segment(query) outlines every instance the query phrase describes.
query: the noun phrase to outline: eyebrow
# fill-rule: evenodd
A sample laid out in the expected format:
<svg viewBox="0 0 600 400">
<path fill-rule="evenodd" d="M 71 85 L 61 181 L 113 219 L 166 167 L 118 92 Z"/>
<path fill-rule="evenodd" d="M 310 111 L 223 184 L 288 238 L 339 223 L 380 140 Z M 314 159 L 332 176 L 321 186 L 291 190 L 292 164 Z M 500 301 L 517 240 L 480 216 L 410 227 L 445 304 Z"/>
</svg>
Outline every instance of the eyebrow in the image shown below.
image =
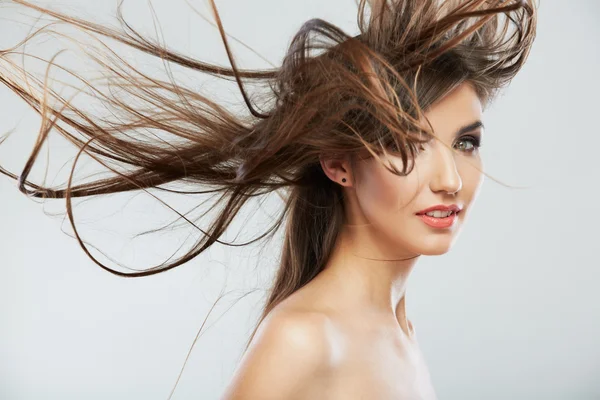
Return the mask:
<svg viewBox="0 0 600 400">
<path fill-rule="evenodd" d="M 482 127 L 480 128 L 485 129 L 485 127 L 481 120 L 478 120 L 468 125 L 462 127 L 457 131 L 455 135 L 458 136 L 476 129 L 477 128 Z"/>
</svg>

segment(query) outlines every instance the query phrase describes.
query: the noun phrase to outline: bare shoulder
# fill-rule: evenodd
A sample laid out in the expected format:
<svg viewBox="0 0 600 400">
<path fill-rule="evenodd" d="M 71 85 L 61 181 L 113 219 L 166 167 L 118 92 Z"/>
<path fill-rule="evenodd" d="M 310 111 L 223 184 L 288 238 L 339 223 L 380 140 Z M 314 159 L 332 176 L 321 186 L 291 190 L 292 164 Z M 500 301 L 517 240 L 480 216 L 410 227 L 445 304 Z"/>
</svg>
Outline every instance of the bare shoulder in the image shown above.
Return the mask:
<svg viewBox="0 0 600 400">
<path fill-rule="evenodd" d="M 310 386 L 317 383 L 329 369 L 330 361 L 329 317 L 321 313 L 305 311 L 274 310 L 261 323 L 251 344 L 241 361 L 222 400 L 268 399 L 302 399 L 305 393 L 310 392 Z"/>
</svg>

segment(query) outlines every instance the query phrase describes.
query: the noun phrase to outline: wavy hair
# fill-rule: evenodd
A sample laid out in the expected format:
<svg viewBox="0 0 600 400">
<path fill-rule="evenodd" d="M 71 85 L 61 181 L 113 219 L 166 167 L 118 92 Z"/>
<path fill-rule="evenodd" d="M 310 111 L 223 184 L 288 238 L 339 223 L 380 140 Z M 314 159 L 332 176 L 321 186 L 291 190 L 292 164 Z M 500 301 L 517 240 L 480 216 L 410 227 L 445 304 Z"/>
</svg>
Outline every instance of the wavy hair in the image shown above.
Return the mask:
<svg viewBox="0 0 600 400">
<path fill-rule="evenodd" d="M 238 69 L 214 1 L 209 1 L 231 65 L 225 68 L 186 56 L 138 33 L 124 19 L 119 5 L 120 28 L 111 28 L 20 0 L 12 1 L 52 18 L 53 22 L 28 35 L 19 45 L 0 51 L 0 81 L 42 116 L 38 139 L 20 175 L 0 166 L 1 173 L 17 181 L 19 190 L 28 196 L 42 198 L 65 198 L 69 220 L 81 247 L 97 266 L 122 277 L 140 277 L 164 272 L 190 261 L 216 242 L 233 246 L 246 245 L 273 235 L 280 227 L 284 227 L 283 247 L 276 275 L 257 326 L 274 307 L 310 281 L 324 268 L 345 218 L 342 187 L 326 177 L 320 165 L 320 157 L 343 155 L 374 157 L 393 174 L 406 175 L 421 144 L 436 138 L 430 126 L 422 121 L 424 110 L 462 83 L 469 81 L 485 106 L 516 75 L 526 61 L 536 33 L 537 6 L 533 0 L 472 0 L 458 1 L 424 0 L 360 0 L 358 7 L 358 34 L 353 36 L 321 18 L 309 20 L 296 33 L 280 66 L 270 69 L 250 70 Z M 123 272 L 110 268 L 92 256 L 76 230 L 71 203 L 72 198 L 148 189 L 155 188 L 173 192 L 211 194 L 215 200 L 209 211 L 216 210 L 216 217 L 203 230 L 181 213 L 180 217 L 203 233 L 186 255 L 143 271 Z M 52 31 L 59 24 L 76 27 L 98 39 L 97 46 L 84 48 L 88 57 L 99 65 L 111 91 L 80 78 L 84 88 L 112 112 L 107 116 L 98 116 L 74 104 L 40 78 L 13 60 L 33 37 Z M 159 79 L 139 71 L 104 42 L 112 39 L 134 50 L 156 57 L 169 64 L 236 83 L 247 113 L 235 112 L 216 101 L 171 79 Z M 50 131 L 57 132 L 79 148 L 66 188 L 51 188 L 33 183 L 27 178 Z M 283 194 L 283 206 L 274 223 L 257 238 L 242 245 L 219 240 L 247 200 L 276 191 Z M 83 152 L 112 172 L 113 176 L 78 184 L 72 182 L 75 165 Z M 165 184 L 190 183 L 197 189 L 191 191 L 166 189 Z M 390 154 L 401 157 L 404 167 L 400 171 L 388 159 Z M 167 139 L 148 134 L 140 141 L 140 135 L 151 130 L 161 132 Z M 48 59 L 48 68 L 69 69 Z M 251 93 L 248 88 L 262 88 L 260 93 Z"/>
</svg>

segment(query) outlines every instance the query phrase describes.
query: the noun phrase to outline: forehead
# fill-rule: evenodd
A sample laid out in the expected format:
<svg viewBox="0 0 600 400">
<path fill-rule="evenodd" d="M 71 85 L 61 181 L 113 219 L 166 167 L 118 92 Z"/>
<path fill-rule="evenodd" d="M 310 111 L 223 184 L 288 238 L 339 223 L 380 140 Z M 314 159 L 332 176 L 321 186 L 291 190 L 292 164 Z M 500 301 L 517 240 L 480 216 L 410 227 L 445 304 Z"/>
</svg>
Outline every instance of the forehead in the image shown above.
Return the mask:
<svg viewBox="0 0 600 400">
<path fill-rule="evenodd" d="M 463 83 L 448 94 L 433 104 L 424 114 L 431 124 L 436 135 L 451 135 L 462 127 L 482 119 L 482 104 L 477 94 L 471 85 L 467 83 Z"/>
</svg>

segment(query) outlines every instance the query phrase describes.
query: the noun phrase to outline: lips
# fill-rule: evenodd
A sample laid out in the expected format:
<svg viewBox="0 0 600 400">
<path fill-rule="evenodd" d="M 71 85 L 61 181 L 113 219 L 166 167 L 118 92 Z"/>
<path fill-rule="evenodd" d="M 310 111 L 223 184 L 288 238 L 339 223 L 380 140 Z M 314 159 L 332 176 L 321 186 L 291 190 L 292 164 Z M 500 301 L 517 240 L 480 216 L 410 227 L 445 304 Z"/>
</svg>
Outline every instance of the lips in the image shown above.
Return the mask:
<svg viewBox="0 0 600 400">
<path fill-rule="evenodd" d="M 423 222 L 431 227 L 435 228 L 439 228 L 443 229 L 452 227 L 456 222 L 458 217 L 456 213 L 451 213 L 448 217 L 442 218 L 431 217 L 427 215 L 420 215 L 418 216 Z"/>
<path fill-rule="evenodd" d="M 462 210 L 462 206 L 461 206 L 454 204 L 450 205 L 446 205 L 440 204 L 441 205 L 436 205 L 423 210 L 418 212 L 417 215 L 422 215 L 427 213 L 428 212 L 439 210 L 440 211 L 452 211 L 456 214 Z"/>
</svg>

